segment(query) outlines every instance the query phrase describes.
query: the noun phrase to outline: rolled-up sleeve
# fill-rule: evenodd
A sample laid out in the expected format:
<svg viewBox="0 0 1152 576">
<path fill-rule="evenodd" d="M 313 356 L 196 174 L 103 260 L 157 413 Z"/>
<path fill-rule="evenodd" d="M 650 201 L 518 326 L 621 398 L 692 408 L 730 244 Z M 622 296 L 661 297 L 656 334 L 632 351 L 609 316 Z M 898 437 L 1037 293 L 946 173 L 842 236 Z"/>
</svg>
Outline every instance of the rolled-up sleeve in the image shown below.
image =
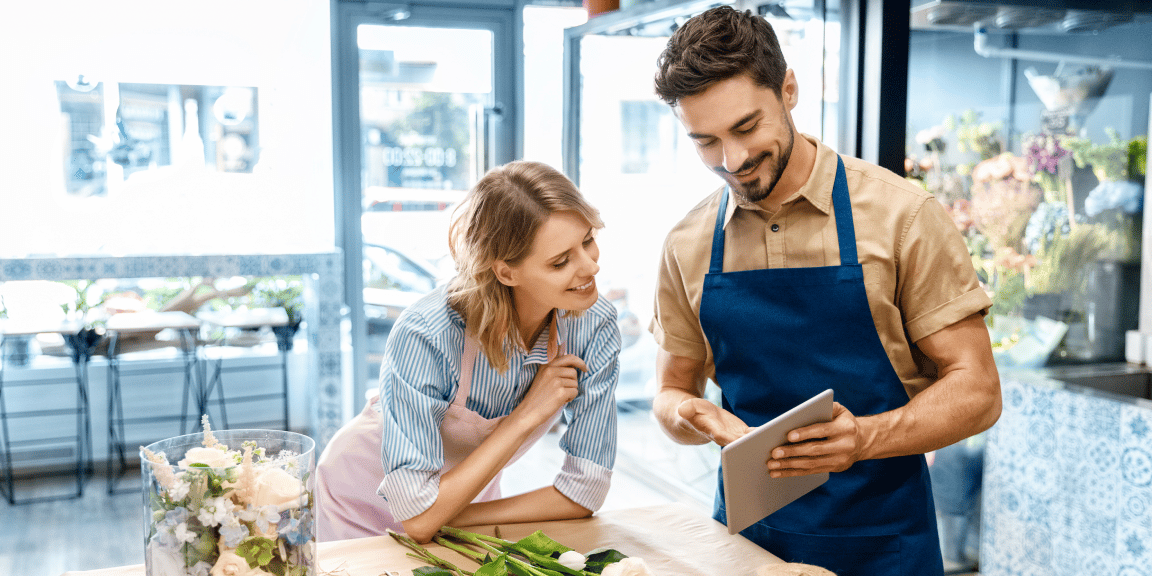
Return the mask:
<svg viewBox="0 0 1152 576">
<path fill-rule="evenodd" d="M 427 323 L 417 314 L 406 312 L 397 322 L 388 338 L 381 376 L 382 441 L 381 454 L 385 476 L 377 491 L 388 501 L 393 517 L 398 520 L 409 519 L 428 509 L 437 499 L 444 458 L 440 428 L 454 393 L 455 382 L 447 376 L 454 371 L 446 364 L 450 354 L 445 352 L 443 343 L 433 337 Z"/>
<path fill-rule="evenodd" d="M 604 304 L 608 311 L 593 309 L 577 323 L 575 333 L 569 335 L 569 342 L 581 342 L 580 351 L 570 350 L 582 357 L 589 370 L 580 376 L 578 395 L 566 408 L 569 425 L 560 440 L 560 447 L 565 453 L 564 464 L 554 483 L 556 489 L 574 502 L 594 512 L 603 505 L 609 489 L 616 452 L 617 434 L 617 421 L 615 390 L 619 375 L 620 332 L 611 305 Z"/>
</svg>

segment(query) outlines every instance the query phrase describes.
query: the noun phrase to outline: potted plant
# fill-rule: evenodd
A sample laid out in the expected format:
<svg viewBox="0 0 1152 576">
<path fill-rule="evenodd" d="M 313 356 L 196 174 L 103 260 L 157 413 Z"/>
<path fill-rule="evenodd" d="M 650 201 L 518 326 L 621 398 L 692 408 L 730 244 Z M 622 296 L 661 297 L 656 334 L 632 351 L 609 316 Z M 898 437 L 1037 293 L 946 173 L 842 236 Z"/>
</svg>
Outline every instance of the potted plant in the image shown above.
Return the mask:
<svg viewBox="0 0 1152 576">
<path fill-rule="evenodd" d="M 284 309 L 287 315 L 288 323 L 284 326 L 275 326 L 271 328 L 276 336 L 278 346 L 281 351 L 290 351 L 293 346 L 293 339 L 302 321 L 303 303 L 303 292 L 299 277 L 277 277 L 258 280 L 252 293 L 257 305 L 263 307 L 279 307 Z"/>
<path fill-rule="evenodd" d="M 90 280 L 75 280 L 62 282 L 73 289 L 75 293 L 75 298 L 73 302 L 60 304 L 66 319 L 78 321 L 80 327 L 75 333 L 64 333 L 63 337 L 74 362 L 86 361 L 90 359 L 104 335 L 104 320 L 92 320 L 89 315 L 92 309 L 102 304 L 103 300 L 94 303 L 90 301 L 92 294 L 90 294 L 96 286 L 95 282 Z"/>
</svg>

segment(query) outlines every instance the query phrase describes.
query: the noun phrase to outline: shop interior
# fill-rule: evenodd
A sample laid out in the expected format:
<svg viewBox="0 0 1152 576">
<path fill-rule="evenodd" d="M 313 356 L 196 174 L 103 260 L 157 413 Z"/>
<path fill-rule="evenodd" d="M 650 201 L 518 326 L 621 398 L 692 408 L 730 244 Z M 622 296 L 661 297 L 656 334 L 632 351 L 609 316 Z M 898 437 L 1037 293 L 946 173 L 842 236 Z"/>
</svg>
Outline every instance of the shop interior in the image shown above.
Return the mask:
<svg viewBox="0 0 1152 576">
<path fill-rule="evenodd" d="M 486 169 L 517 159 L 539 160 L 563 170 L 601 212 L 599 295 L 616 306 L 622 342 L 616 398 L 620 445 L 607 510 L 674 503 L 711 516 L 721 448 L 678 445 L 662 433 L 651 414 L 657 345 L 649 331 L 660 251 L 667 230 L 722 181 L 703 166 L 673 112 L 652 93 L 654 62 L 673 31 L 689 17 L 721 3 L 753 11 L 772 23 L 803 94 L 793 114 L 798 129 L 839 151 L 884 166 L 936 195 L 960 230 L 993 307 L 986 317 L 1002 385 L 1004 413 L 992 430 L 928 455 L 947 574 L 1144 574 L 1152 559 L 1152 237 L 1147 229 L 1152 99 L 1152 6 L 1129 0 L 621 0 L 605 10 L 571 0 L 366 0 L 212 0 L 193 2 L 6 2 L 0 18 L 0 288 L 0 573 L 40 576 L 142 563 L 139 445 L 200 430 L 205 413 L 214 429 L 259 428 L 304 433 L 322 447 L 374 394 L 390 330 L 405 308 L 456 274 L 446 240 L 454 208 Z M 554 430 L 503 478 L 505 493 L 547 484 L 560 467 Z M 707 396 L 719 403 L 721 390 L 710 382 Z"/>
</svg>

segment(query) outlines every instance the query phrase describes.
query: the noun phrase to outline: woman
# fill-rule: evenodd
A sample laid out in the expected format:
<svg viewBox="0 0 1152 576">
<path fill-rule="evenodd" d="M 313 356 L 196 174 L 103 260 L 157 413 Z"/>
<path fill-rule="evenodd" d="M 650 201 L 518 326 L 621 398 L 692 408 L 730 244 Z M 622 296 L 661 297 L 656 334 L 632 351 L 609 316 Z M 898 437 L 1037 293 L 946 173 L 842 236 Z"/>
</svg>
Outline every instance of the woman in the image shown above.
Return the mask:
<svg viewBox="0 0 1152 576">
<path fill-rule="evenodd" d="M 468 525 L 539 521 L 586 517 L 602 505 L 609 486 L 616 441 L 615 391 L 620 343 L 615 308 L 596 293 L 599 251 L 594 236 L 603 225 L 597 211 L 586 202 L 574 184 L 559 172 L 541 163 L 518 161 L 490 170 L 467 195 L 448 234 L 458 276 L 408 308 L 396 322 L 387 342 L 379 396 L 333 438 L 318 462 L 319 537 L 321 541 L 383 534 L 386 529 L 402 530 L 420 542 L 427 542 L 443 524 Z M 554 484 L 521 495 L 500 498 L 499 474 L 556 424 L 563 412 L 569 424 L 559 443 L 566 457 Z"/>
</svg>

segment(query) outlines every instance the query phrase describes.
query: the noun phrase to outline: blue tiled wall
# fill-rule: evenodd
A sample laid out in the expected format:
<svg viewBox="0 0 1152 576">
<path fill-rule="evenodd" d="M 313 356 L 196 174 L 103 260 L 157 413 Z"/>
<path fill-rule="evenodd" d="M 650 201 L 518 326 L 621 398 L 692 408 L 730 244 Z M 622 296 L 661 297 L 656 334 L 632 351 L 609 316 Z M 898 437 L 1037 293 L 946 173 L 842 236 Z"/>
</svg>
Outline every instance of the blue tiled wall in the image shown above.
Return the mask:
<svg viewBox="0 0 1152 576">
<path fill-rule="evenodd" d="M 299 254 L 151 256 L 0 259 L 0 282 L 24 280 L 51 280 L 212 276 L 217 277 L 246 276 L 302 275 L 311 289 L 306 290 L 305 315 L 309 337 L 309 372 L 307 381 L 313 388 L 306 396 L 313 399 L 312 429 L 308 431 L 322 449 L 343 423 L 342 404 L 343 390 L 340 322 L 343 305 L 343 267 L 340 251 Z"/>
<path fill-rule="evenodd" d="M 985 463 L 980 576 L 1152 576 L 1152 402 L 1096 394 L 1038 377 L 1016 377 L 1010 373 L 1002 376 L 1004 407 L 1000 421 L 990 430 Z"/>
</svg>

